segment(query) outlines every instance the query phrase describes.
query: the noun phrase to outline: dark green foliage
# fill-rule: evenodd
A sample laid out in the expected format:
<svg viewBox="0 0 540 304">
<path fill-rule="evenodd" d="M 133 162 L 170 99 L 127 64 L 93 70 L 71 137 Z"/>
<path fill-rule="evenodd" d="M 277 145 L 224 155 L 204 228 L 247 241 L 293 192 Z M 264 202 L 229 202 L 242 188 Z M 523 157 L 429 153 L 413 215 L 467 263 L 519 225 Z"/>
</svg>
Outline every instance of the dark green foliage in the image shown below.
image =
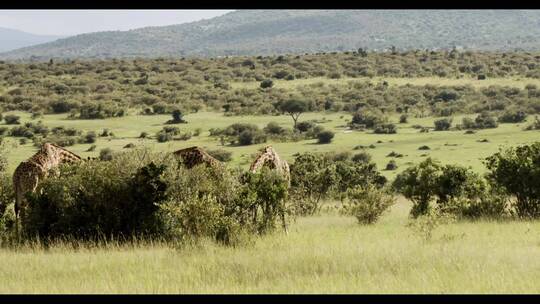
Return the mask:
<svg viewBox="0 0 540 304">
<path fill-rule="evenodd" d="M 342 214 L 354 216 L 360 224 L 366 225 L 373 224 L 394 204 L 394 197 L 388 194 L 383 190 L 378 188 L 371 184 L 359 185 L 347 190 L 346 200 L 341 211 Z"/>
<path fill-rule="evenodd" d="M 421 215 L 425 215 L 430 209 L 430 203 L 436 195 L 438 186 L 437 180 L 440 175 L 440 164 L 434 161 L 430 158 L 427 159 L 415 166 L 410 167 L 406 169 L 395 178 L 392 187 L 412 202 L 413 206 L 410 213 L 412 217 L 417 217 Z"/>
<path fill-rule="evenodd" d="M 64 168 L 60 177 L 47 179 L 40 186 L 41 192 L 30 196 L 30 206 L 22 219 L 24 232 L 27 237 L 33 237 L 38 236 L 43 239 L 59 237 L 69 237 L 79 239 L 87 239 L 110 238 L 121 239 L 141 235 L 155 235 L 162 230 L 161 225 L 157 217 L 158 203 L 164 200 L 167 186 L 162 177 L 165 167 L 151 162 L 137 167 L 136 162 L 120 159 L 115 162 L 105 163 L 97 161 L 86 162 L 78 166 Z"/>
<path fill-rule="evenodd" d="M 395 161 L 396 160 L 390 160 L 387 164 L 385 168 L 385 170 L 396 170 L 398 167 Z"/>
<path fill-rule="evenodd" d="M 294 122 L 293 130 L 294 129 L 296 129 L 298 119 L 300 115 L 308 110 L 308 105 L 305 101 L 296 99 L 292 99 L 279 103 L 278 102 L 277 108 L 284 113 L 286 113 L 292 117 Z"/>
<path fill-rule="evenodd" d="M 246 173 L 243 178 L 245 184 L 243 197 L 251 197 L 250 201 L 254 204 L 252 208 L 254 215 L 252 221 L 254 228 L 260 233 L 264 233 L 274 229 L 279 216 L 281 215 L 283 220 L 286 212 L 287 212 L 285 203 L 288 197 L 287 183 L 283 177 L 276 172 L 265 167 L 259 173 Z M 287 225 L 284 221 L 282 224 Z"/>
<path fill-rule="evenodd" d="M 175 109 L 172 111 L 172 115 L 173 119 L 168 121 L 167 123 L 171 124 L 186 123 L 187 123 L 183 118 L 184 115 L 180 109 Z"/>
<path fill-rule="evenodd" d="M 111 161 L 113 158 L 113 153 L 112 149 L 108 148 L 105 148 L 101 150 L 100 151 L 99 159 L 103 161 Z"/>
<path fill-rule="evenodd" d="M 83 104 L 80 108 L 79 119 L 102 119 L 112 117 L 121 117 L 127 114 L 126 109 L 114 103 L 110 102 L 98 102 L 94 103 L 89 103 Z"/>
<path fill-rule="evenodd" d="M 352 129 L 362 127 L 369 128 L 373 128 L 378 125 L 386 122 L 388 120 L 377 110 L 362 110 L 355 113 L 352 118 L 351 125 Z"/>
<path fill-rule="evenodd" d="M 400 114 L 399 123 L 407 123 L 408 121 L 408 116 L 406 114 L 402 114 L 401 116 Z"/>
<path fill-rule="evenodd" d="M 20 117 L 16 115 L 5 115 L 4 118 L 5 123 L 9 125 L 16 124 L 20 124 Z"/>
<path fill-rule="evenodd" d="M 253 124 L 240 123 L 236 123 L 231 125 L 224 129 L 210 129 L 210 136 L 218 137 L 222 137 L 232 145 L 248 145 L 266 142 L 267 138 L 265 133 L 261 130 L 257 126 Z"/>
<path fill-rule="evenodd" d="M 378 172 L 374 163 L 368 162 L 357 162 L 353 161 L 348 157 L 337 157 L 333 154 L 309 153 L 297 154 L 294 161 L 290 166 L 291 174 L 291 194 L 294 202 L 293 209 L 296 214 L 304 215 L 313 214 L 319 211 L 321 200 L 330 197 L 336 197 L 342 200 L 346 191 L 354 186 L 370 184 L 380 187 L 386 183 L 386 179 Z"/>
<path fill-rule="evenodd" d="M 383 124 L 379 124 L 374 127 L 374 131 L 372 131 L 376 134 L 393 134 L 397 133 L 397 128 L 395 125 L 395 124 L 390 123 L 387 123 Z"/>
<path fill-rule="evenodd" d="M 499 116 L 498 121 L 502 123 L 517 123 L 525 121 L 527 117 L 526 113 L 522 111 L 512 110 L 508 110 L 504 112 Z"/>
<path fill-rule="evenodd" d="M 67 113 L 74 109 L 78 109 L 81 105 L 80 103 L 76 102 L 69 101 L 64 99 L 59 99 L 61 100 L 54 101 L 50 103 L 49 102 L 50 109 L 51 108 L 53 113 Z"/>
<path fill-rule="evenodd" d="M 264 80 L 260 83 L 260 87 L 264 89 L 269 88 L 271 88 L 273 85 L 273 81 L 270 79 L 266 79 Z"/>
<path fill-rule="evenodd" d="M 232 152 L 230 151 L 225 150 L 221 149 L 216 149 L 214 150 L 207 150 L 207 153 L 218 160 L 224 162 L 228 162 L 232 160 Z"/>
<path fill-rule="evenodd" d="M 473 120 L 469 118 L 463 118 L 462 123 L 462 127 L 468 129 L 479 129 L 496 128 L 498 125 L 497 121 L 489 112 L 485 111 L 481 113 Z"/>
<path fill-rule="evenodd" d="M 431 203 L 435 202 L 438 212 L 455 215 L 460 218 L 492 218 L 499 219 L 507 216 L 508 198 L 495 187 L 491 188 L 487 185 L 485 180 L 469 169 L 458 165 L 441 165 L 429 158 L 415 166 L 408 168 L 397 176 L 392 187 L 414 203 L 411 212 L 411 216 L 416 217 L 428 214 L 433 207 Z"/>
<path fill-rule="evenodd" d="M 352 161 L 356 162 L 365 163 L 370 163 L 372 158 L 370 154 L 366 152 L 361 152 L 356 154 L 352 157 Z"/>
<path fill-rule="evenodd" d="M 97 136 L 95 132 L 93 131 L 88 131 L 84 137 L 84 143 L 95 143 L 97 139 Z"/>
<path fill-rule="evenodd" d="M 486 159 L 485 163 L 488 170 L 487 178 L 495 187 L 503 190 L 508 194 L 513 196 L 517 199 L 515 206 L 517 214 L 521 217 L 540 218 L 540 189 L 538 186 L 540 182 L 540 143 L 534 143 L 529 145 L 525 145 L 507 149 L 494 154 Z"/>
<path fill-rule="evenodd" d="M 320 144 L 326 144 L 331 143 L 331 142 L 334 137 L 334 132 L 330 131 L 321 131 L 317 136 L 319 145 Z"/>
<path fill-rule="evenodd" d="M 434 123 L 435 127 L 435 131 L 445 131 L 450 129 L 452 123 L 452 119 L 450 118 L 442 118 L 444 119 L 435 120 Z"/>
</svg>

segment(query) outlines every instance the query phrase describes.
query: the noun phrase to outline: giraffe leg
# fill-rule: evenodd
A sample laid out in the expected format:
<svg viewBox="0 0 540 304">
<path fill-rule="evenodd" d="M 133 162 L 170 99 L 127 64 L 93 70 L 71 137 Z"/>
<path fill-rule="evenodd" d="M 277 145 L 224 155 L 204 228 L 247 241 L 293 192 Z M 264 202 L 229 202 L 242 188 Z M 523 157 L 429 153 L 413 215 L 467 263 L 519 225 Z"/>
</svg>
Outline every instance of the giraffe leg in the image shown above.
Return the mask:
<svg viewBox="0 0 540 304">
<path fill-rule="evenodd" d="M 288 231 L 285 218 L 285 212 L 283 211 L 281 211 L 281 215 L 282 223 L 283 228 L 286 234 L 288 235 Z"/>
</svg>

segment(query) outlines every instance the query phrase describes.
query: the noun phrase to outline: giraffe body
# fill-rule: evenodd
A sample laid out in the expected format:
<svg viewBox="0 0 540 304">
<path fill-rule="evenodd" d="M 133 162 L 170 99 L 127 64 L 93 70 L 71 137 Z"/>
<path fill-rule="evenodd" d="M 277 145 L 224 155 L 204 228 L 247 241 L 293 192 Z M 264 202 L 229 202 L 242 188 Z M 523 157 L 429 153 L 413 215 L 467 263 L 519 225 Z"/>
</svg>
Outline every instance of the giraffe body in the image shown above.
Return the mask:
<svg viewBox="0 0 540 304">
<path fill-rule="evenodd" d="M 182 163 L 189 169 L 190 169 L 197 165 L 201 164 L 205 164 L 212 168 L 221 168 L 222 166 L 221 162 L 213 157 L 201 148 L 196 146 L 183 149 L 174 152 L 173 154 L 181 157 Z"/>
<path fill-rule="evenodd" d="M 57 168 L 60 164 L 65 163 L 78 161 L 82 160 L 79 156 L 59 146 L 49 143 L 44 143 L 39 151 L 27 160 L 20 163 L 20 164 L 15 170 L 13 178 L 16 199 L 15 208 L 15 212 L 17 217 L 22 210 L 23 212 L 27 202 L 25 198 L 26 193 L 35 191 L 40 181 L 47 177 L 51 169 Z"/>
<path fill-rule="evenodd" d="M 285 178 L 288 187 L 290 187 L 291 180 L 290 175 L 290 169 L 288 164 L 285 160 L 280 158 L 276 151 L 270 146 L 265 146 L 250 167 L 250 172 L 254 173 L 264 167 L 274 170 L 276 170 L 279 174 Z M 281 213 L 282 225 L 285 233 L 288 233 L 286 223 L 284 209 Z M 258 217 L 256 209 L 254 213 L 254 218 Z"/>
<path fill-rule="evenodd" d="M 266 167 L 275 170 L 286 179 L 289 187 L 290 185 L 290 169 L 288 164 L 285 160 L 281 159 L 274 149 L 270 146 L 266 146 L 258 156 L 255 160 L 250 167 L 250 171 L 254 173 L 263 167 Z"/>
</svg>

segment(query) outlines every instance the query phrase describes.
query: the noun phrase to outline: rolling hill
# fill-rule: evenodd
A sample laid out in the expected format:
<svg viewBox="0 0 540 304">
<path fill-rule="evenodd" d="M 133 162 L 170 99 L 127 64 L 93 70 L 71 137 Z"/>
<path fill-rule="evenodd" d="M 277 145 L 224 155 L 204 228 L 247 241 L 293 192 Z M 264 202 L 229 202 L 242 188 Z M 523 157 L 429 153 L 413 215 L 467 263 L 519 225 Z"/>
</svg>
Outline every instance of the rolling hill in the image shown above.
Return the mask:
<svg viewBox="0 0 540 304">
<path fill-rule="evenodd" d="M 50 42 L 63 37 L 59 36 L 37 35 L 17 30 L 6 28 L 0 28 L 0 52 L 4 52 L 34 45 Z"/>
<path fill-rule="evenodd" d="M 186 56 L 264 55 L 286 53 L 322 52 L 352 50 L 362 47 L 372 50 L 381 50 L 394 46 L 400 49 L 428 49 L 450 48 L 456 46 L 468 49 L 493 50 L 540 50 L 540 11 L 530 10 L 322 10 L 240 10 L 210 19 L 177 25 L 143 28 L 127 31 L 114 31 L 83 34 L 38 45 L 23 48 L 0 54 L 0 58 L 7 59 L 90 58 Z"/>
</svg>

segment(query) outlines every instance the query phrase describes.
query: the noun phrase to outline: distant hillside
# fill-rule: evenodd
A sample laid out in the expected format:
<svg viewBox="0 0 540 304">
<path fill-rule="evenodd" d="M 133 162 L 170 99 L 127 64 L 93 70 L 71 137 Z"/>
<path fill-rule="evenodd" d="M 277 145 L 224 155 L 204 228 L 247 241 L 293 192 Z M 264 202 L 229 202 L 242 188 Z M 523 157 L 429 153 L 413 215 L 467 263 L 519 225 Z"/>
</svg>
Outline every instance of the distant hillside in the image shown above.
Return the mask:
<svg viewBox="0 0 540 304">
<path fill-rule="evenodd" d="M 59 36 L 37 35 L 17 30 L 5 28 L 0 28 L 0 52 L 4 52 L 21 48 L 44 43 L 53 41 L 63 37 Z"/>
<path fill-rule="evenodd" d="M 401 10 L 241 10 L 210 19 L 178 25 L 144 28 L 127 31 L 115 31 L 84 34 L 1 54 L 2 59 L 15 59 L 35 57 L 43 59 L 54 57 L 72 58 L 81 57 L 89 58 L 183 56 L 262 55 L 285 53 L 296 53 L 353 50 L 362 47 L 372 50 L 380 50 L 394 46 L 400 49 L 449 48 L 456 46 L 470 49 L 491 50 L 540 50 L 540 11 L 536 10 Z"/>
</svg>

